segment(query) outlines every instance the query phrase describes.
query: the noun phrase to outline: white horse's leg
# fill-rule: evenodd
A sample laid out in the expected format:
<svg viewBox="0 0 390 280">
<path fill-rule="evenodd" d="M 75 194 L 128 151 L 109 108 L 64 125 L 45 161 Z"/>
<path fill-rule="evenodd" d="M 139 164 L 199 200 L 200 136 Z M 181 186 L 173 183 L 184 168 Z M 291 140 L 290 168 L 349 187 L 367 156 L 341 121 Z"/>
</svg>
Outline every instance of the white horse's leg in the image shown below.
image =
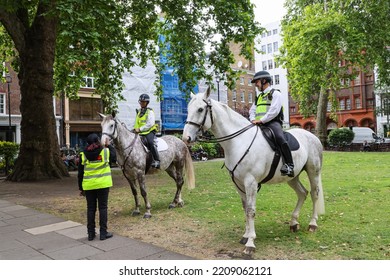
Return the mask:
<svg viewBox="0 0 390 280">
<path fill-rule="evenodd" d="M 184 184 L 183 171 L 183 166 L 181 167 L 175 167 L 173 164 L 165 170 L 168 174 L 169 176 L 175 180 L 177 189 L 175 195 L 174 199 L 171 203 L 170 202 L 169 209 L 178 207 L 182 207 L 184 206 L 184 202 L 181 197 L 181 193 L 183 184 Z"/>
<path fill-rule="evenodd" d="M 131 188 L 132 193 L 135 201 L 135 207 L 132 213 L 132 216 L 136 216 L 140 215 L 140 207 L 139 200 L 136 187 L 135 181 L 128 179 L 129 184 Z"/>
<path fill-rule="evenodd" d="M 138 180 L 140 187 L 140 191 L 142 196 L 144 200 L 146 210 L 144 215 L 143 218 L 151 218 L 151 205 L 148 198 L 146 189 L 145 180 L 145 174 L 142 174 L 138 175 Z"/>
<path fill-rule="evenodd" d="M 250 255 L 255 251 L 255 246 L 254 241 L 256 237 L 255 228 L 255 222 L 256 204 L 257 186 L 257 182 L 253 181 L 251 182 L 253 183 L 248 184 L 246 188 L 245 187 L 246 197 L 246 207 L 245 211 L 246 217 L 246 231 L 244 237 L 247 238 L 247 243 L 246 241 L 244 253 Z"/>
<path fill-rule="evenodd" d="M 292 215 L 290 223 L 290 230 L 294 232 L 298 231 L 299 227 L 299 222 L 298 222 L 300 210 L 307 196 L 308 192 L 302 184 L 299 179 L 299 176 L 298 176 L 288 182 L 289 186 L 293 188 L 296 193 L 298 198 L 296 206 L 293 212 L 292 211 Z"/>
<path fill-rule="evenodd" d="M 241 237 L 240 243 L 244 245 L 247 243 L 249 234 L 249 228 L 248 219 L 244 219 L 246 220 L 245 229 L 245 231 L 242 238 Z M 246 215 L 246 194 L 244 193 L 239 192 L 240 196 L 241 196 L 241 200 L 244 213 L 245 217 Z"/>
<path fill-rule="evenodd" d="M 309 178 L 311 189 L 310 194 L 311 192 L 311 197 L 313 205 L 313 210 L 311 219 L 309 225 L 309 231 L 313 232 L 317 229 L 318 225 L 317 227 L 318 214 L 322 214 L 325 213 L 324 201 L 323 196 L 321 177 L 321 172 L 319 171 L 315 171 L 317 172 L 313 172 L 313 174 L 309 173 Z"/>
</svg>

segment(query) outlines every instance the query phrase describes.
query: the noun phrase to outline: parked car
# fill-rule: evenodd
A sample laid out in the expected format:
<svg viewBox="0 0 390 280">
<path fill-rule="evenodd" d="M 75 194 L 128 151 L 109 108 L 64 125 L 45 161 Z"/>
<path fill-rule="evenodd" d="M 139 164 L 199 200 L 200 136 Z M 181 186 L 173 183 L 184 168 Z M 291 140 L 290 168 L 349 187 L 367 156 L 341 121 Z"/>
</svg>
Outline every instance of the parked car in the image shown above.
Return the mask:
<svg viewBox="0 0 390 280">
<path fill-rule="evenodd" d="M 352 143 L 359 143 L 363 144 L 365 140 L 366 141 L 369 143 L 371 143 L 380 142 L 381 138 L 376 135 L 376 134 L 371 128 L 367 127 L 352 127 L 350 128 L 354 133 L 354 138 L 352 141 Z"/>
</svg>

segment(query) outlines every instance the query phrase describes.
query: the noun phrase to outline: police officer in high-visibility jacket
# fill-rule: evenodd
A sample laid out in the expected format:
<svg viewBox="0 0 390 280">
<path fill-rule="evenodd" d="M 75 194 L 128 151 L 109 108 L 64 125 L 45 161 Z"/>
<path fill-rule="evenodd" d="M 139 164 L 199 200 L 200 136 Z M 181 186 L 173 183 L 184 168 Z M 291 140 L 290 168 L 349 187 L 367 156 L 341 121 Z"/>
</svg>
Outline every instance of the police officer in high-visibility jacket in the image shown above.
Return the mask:
<svg viewBox="0 0 390 280">
<path fill-rule="evenodd" d="M 137 111 L 136 119 L 134 126 L 134 133 L 138 133 L 146 138 L 147 142 L 147 146 L 151 153 L 153 158 L 152 167 L 156 168 L 160 168 L 160 161 L 158 152 L 157 148 L 154 143 L 155 134 L 159 128 L 155 122 L 155 115 L 153 109 L 147 107 L 150 101 L 150 97 L 146 94 L 141 94 L 139 98 L 139 102 L 141 109 Z"/>
<path fill-rule="evenodd" d="M 270 87 L 272 78 L 267 71 L 259 71 L 254 76 L 251 82 L 255 84 L 255 85 L 260 93 L 256 96 L 256 102 L 252 104 L 249 113 L 251 122 L 258 125 L 264 125 L 270 128 L 274 133 L 277 143 L 281 150 L 285 162 L 280 170 L 282 175 L 285 176 L 294 177 L 294 166 L 290 148 L 284 136 L 282 127 L 283 119 L 283 112 L 281 92 Z"/>
<path fill-rule="evenodd" d="M 95 226 L 95 218 L 97 207 L 98 205 L 99 213 L 100 240 L 104 240 L 113 236 L 113 233 L 107 231 L 108 207 L 109 188 L 113 186 L 110 164 L 110 152 L 108 148 L 102 148 L 98 135 L 93 133 L 87 137 L 87 146 L 80 154 L 80 158 L 78 170 L 78 180 L 80 195 L 86 196 L 87 206 L 87 220 L 88 240 L 92 241 L 96 237 Z"/>
</svg>

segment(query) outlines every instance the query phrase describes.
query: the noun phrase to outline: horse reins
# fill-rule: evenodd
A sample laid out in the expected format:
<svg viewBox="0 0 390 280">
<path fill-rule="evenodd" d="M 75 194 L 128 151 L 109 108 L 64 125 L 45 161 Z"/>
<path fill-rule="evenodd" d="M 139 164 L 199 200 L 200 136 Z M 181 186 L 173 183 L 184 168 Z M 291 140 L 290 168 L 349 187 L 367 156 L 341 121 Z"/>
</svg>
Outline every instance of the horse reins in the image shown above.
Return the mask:
<svg viewBox="0 0 390 280">
<path fill-rule="evenodd" d="M 121 165 L 121 168 L 123 173 L 126 178 L 127 179 L 128 179 L 124 171 L 126 163 L 131 154 L 133 150 L 134 144 L 137 138 L 138 138 L 138 134 L 136 132 L 135 135 L 131 143 L 127 147 L 123 149 L 124 153 L 126 150 L 126 149 L 131 148 L 126 157 L 124 161 L 123 165 Z M 114 139 L 114 135 L 117 128 L 117 122 L 115 118 L 114 120 L 115 124 L 113 133 L 111 134 L 105 133 L 107 132 L 102 132 L 102 135 L 106 135 L 112 139 Z"/>
<path fill-rule="evenodd" d="M 210 113 L 210 117 L 212 125 L 213 125 L 213 119 L 212 110 L 211 101 L 207 101 L 203 99 L 203 100 L 206 104 L 206 111 L 203 119 L 201 124 L 191 121 L 186 121 L 185 124 L 190 124 L 195 126 L 199 128 L 199 132 L 201 129 L 203 132 L 203 127 L 206 121 L 207 115 L 209 111 Z"/>
<path fill-rule="evenodd" d="M 200 142 L 204 142 L 215 143 L 222 142 L 230 140 L 243 133 L 251 128 L 256 125 L 252 123 L 249 124 L 249 125 L 229 135 L 224 136 L 216 138 L 211 138 L 200 136 L 201 137 L 205 140 L 199 139 Z M 212 109 L 211 100 L 207 101 L 203 99 L 203 100 L 206 104 L 206 111 L 203 119 L 201 124 L 191 121 L 186 121 L 186 124 L 190 124 L 195 126 L 199 128 L 198 132 L 199 131 L 203 131 L 203 127 L 206 121 L 208 110 L 210 113 L 210 117 L 212 125 L 214 124 L 212 114 Z M 224 163 L 222 167 L 223 169 L 224 165 L 229 172 L 231 176 L 233 182 L 239 190 L 243 193 L 245 193 L 245 191 L 241 190 L 237 184 L 234 179 L 234 171 L 246 156 L 249 152 L 249 151 L 253 144 L 258 132 L 259 128 L 257 125 L 257 128 L 256 133 L 251 142 L 249 146 L 243 155 L 232 170 L 229 170 Z M 261 187 L 258 187 L 258 192 L 260 188 Z"/>
</svg>

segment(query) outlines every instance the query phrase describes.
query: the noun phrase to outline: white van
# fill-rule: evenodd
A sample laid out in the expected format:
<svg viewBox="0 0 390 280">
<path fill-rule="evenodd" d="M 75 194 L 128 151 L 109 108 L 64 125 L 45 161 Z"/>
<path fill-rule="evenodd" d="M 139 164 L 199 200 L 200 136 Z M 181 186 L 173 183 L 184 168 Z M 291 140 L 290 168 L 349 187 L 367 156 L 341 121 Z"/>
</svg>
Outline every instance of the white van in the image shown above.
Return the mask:
<svg viewBox="0 0 390 280">
<path fill-rule="evenodd" d="M 352 142 L 353 143 L 364 143 L 364 141 L 367 141 L 369 143 L 373 143 L 380 140 L 380 136 L 379 138 L 372 129 L 368 127 L 352 127 L 352 131 L 354 132 L 354 138 Z"/>
</svg>

